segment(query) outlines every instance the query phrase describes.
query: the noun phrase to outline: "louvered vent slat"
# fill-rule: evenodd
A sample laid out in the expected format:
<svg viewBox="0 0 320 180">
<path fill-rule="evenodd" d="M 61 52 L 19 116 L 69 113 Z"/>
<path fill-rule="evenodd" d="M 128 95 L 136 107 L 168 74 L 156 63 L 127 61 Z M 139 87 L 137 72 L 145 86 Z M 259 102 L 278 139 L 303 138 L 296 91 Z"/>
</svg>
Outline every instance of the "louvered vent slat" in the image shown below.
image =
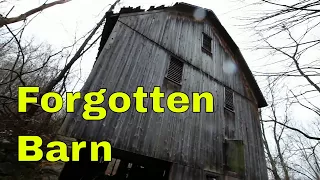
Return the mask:
<svg viewBox="0 0 320 180">
<path fill-rule="evenodd" d="M 183 67 L 183 63 L 180 61 L 172 57 L 170 61 L 170 62 L 167 74 L 167 78 L 172 81 L 178 84 L 180 84 L 182 80 Z"/>
<path fill-rule="evenodd" d="M 233 111 L 234 111 L 233 98 L 233 93 L 232 89 L 225 87 L 225 107 L 230 110 Z"/>
<path fill-rule="evenodd" d="M 212 38 L 211 37 L 204 33 L 203 34 L 203 48 L 204 48 L 211 53 L 212 45 L 211 46 Z"/>
</svg>

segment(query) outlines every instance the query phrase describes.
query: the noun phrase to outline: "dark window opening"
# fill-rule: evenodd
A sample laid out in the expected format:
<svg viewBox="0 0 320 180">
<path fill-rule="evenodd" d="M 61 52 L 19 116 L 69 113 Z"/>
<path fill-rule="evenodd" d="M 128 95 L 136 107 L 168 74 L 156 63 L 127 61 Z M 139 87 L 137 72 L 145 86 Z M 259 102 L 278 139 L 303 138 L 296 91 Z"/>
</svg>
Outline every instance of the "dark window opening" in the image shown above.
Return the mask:
<svg viewBox="0 0 320 180">
<path fill-rule="evenodd" d="M 219 177 L 220 176 L 208 175 L 206 176 L 206 180 L 220 180 Z"/>
<path fill-rule="evenodd" d="M 202 48 L 203 52 L 207 53 L 208 55 L 212 55 L 212 38 L 206 34 L 204 33 L 203 32 L 202 44 Z"/>
<path fill-rule="evenodd" d="M 225 87 L 224 90 L 224 94 L 225 108 L 230 111 L 234 112 L 234 102 L 233 104 L 234 99 L 234 95 L 233 90 L 227 87 Z"/>
<path fill-rule="evenodd" d="M 183 72 L 183 62 L 182 62 L 179 60 L 173 57 L 171 57 L 170 63 L 168 69 L 166 77 L 167 79 L 179 85 L 181 85 Z"/>
<path fill-rule="evenodd" d="M 103 162 L 103 156 L 100 157 L 98 162 L 91 162 L 90 158 L 91 156 L 90 147 L 80 149 L 80 161 L 76 162 L 71 161 L 67 162 L 62 171 L 60 175 L 59 180 L 67 180 L 71 179 L 76 180 L 103 180 L 107 179 L 114 180 L 133 180 L 140 179 L 163 180 L 167 180 L 169 177 L 169 172 L 171 167 L 171 163 L 169 162 L 141 155 L 134 153 L 113 148 L 112 151 L 112 160 L 109 162 Z M 99 156 L 103 154 L 103 152 L 99 152 Z"/>
</svg>

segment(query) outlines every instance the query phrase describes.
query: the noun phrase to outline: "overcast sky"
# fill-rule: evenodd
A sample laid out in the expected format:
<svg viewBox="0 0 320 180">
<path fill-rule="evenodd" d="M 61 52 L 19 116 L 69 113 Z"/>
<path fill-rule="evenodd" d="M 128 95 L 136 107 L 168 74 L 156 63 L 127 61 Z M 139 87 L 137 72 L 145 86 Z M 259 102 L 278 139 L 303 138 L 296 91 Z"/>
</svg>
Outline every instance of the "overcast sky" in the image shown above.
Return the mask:
<svg viewBox="0 0 320 180">
<path fill-rule="evenodd" d="M 108 5 L 114 1 L 107 0 L 73 0 L 73 1 L 46 10 L 35 18 L 28 27 L 25 34 L 35 37 L 40 42 L 45 41 L 56 46 L 56 47 L 65 46 L 71 44 L 76 37 L 80 37 L 90 30 L 109 8 Z M 193 1 L 189 0 L 185 0 L 185 2 L 213 10 L 240 48 L 245 49 L 250 36 L 246 31 L 236 26 L 241 24 L 239 20 L 235 17 L 243 17 L 248 13 L 244 10 L 249 8 L 246 5 L 251 2 L 246 0 L 246 4 L 239 0 L 212 0 L 214 1 L 203 0 Z M 172 5 L 177 1 L 169 0 L 154 1 L 146 0 L 123 0 L 121 4 L 117 9 L 121 6 L 142 6 L 142 8 L 147 8 L 154 5 L 158 6 L 163 4 L 168 6 Z M 10 15 L 11 16 L 17 15 L 20 13 L 37 6 L 44 2 L 43 0 L 31 0 L 25 1 L 18 1 Z M 90 66 L 92 66 L 97 49 L 93 49 L 94 53 L 90 53 L 93 58 L 85 57 L 82 62 L 84 68 L 84 72 L 90 72 Z M 248 62 L 249 61 L 254 60 L 250 56 L 246 56 Z M 248 64 L 253 65 L 253 62 Z"/>
<path fill-rule="evenodd" d="M 109 6 L 114 1 L 106 0 L 72 0 L 71 2 L 53 7 L 46 10 L 35 18 L 27 28 L 25 32 L 25 36 L 34 37 L 37 42 L 47 42 L 58 49 L 63 46 L 66 46 L 72 44 L 74 40 L 82 36 L 92 29 L 102 16 L 108 10 Z M 241 50 L 252 71 L 262 71 L 265 64 L 266 59 L 261 59 L 264 55 L 250 49 L 255 39 L 252 38 L 253 32 L 239 25 L 246 23 L 240 20 L 242 18 L 249 17 L 251 14 L 258 13 L 264 8 L 251 5 L 255 0 L 200 0 L 194 1 L 188 0 L 184 0 L 184 2 L 210 9 L 214 12 Z M 13 16 L 40 5 L 46 1 L 42 0 L 21 0 L 13 4 L 10 4 L 6 7 L 2 7 L 1 12 L 6 12 L 14 5 L 14 8 L 8 17 Z M 146 0 L 124 0 L 116 10 L 123 6 L 141 6 L 146 9 L 151 6 L 167 5 L 168 6 L 172 5 L 177 1 L 169 0 L 154 1 Z M 81 76 L 83 80 L 89 74 L 96 57 L 98 47 L 96 46 L 86 55 L 76 67 L 81 66 Z M 298 119 L 306 119 L 306 116 L 313 117 L 309 111 L 299 109 L 299 112 L 294 113 L 294 116 Z M 263 89 L 263 85 L 260 80 L 262 78 L 256 78 L 258 81 L 261 88 Z"/>
</svg>

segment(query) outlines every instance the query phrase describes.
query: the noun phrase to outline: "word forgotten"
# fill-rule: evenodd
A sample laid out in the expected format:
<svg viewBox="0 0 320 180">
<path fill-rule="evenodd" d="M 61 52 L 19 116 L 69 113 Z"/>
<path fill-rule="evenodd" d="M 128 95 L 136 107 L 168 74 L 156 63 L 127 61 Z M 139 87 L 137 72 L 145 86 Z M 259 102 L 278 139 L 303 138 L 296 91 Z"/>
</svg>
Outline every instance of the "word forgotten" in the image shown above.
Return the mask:
<svg viewBox="0 0 320 180">
<path fill-rule="evenodd" d="M 86 102 L 83 107 L 84 111 L 81 116 L 86 120 L 101 120 L 105 118 L 107 114 L 105 107 L 99 107 L 105 100 L 104 92 L 105 94 L 108 89 L 101 89 L 97 92 L 90 92 L 84 95 L 83 100 Z M 137 87 L 136 91 L 132 93 L 132 96 L 135 100 L 135 107 L 137 112 L 142 113 L 147 113 L 148 111 L 144 104 L 144 99 L 150 97 L 152 100 L 152 108 L 154 112 L 159 113 L 165 112 L 165 108 L 161 106 L 161 102 L 162 98 L 166 97 L 164 93 L 160 91 L 160 87 L 156 86 L 151 93 L 144 92 L 144 87 Z M 175 113 L 182 113 L 188 110 L 190 106 L 190 100 L 187 94 L 180 92 L 173 92 L 167 96 L 166 103 L 169 110 Z M 129 95 L 123 92 L 115 92 L 110 95 L 108 99 L 108 105 L 111 111 L 118 113 L 123 113 L 129 110 L 131 103 L 131 99 Z M 43 95 L 40 100 L 40 105 L 43 110 L 49 113 L 55 113 L 61 110 L 63 106 L 63 99 L 61 95 L 55 92 L 50 92 Z M 34 96 L 33 97 L 27 96 L 33 93 L 39 93 L 40 87 L 18 87 L 18 112 L 27 112 L 27 104 L 38 104 L 38 98 Z M 199 92 L 192 92 L 192 112 L 197 113 L 201 112 L 201 99 L 205 99 L 205 112 L 210 113 L 214 112 L 214 96 L 209 92 L 197 93 Z M 69 91 L 66 95 L 66 113 L 73 113 L 75 110 L 74 106 L 77 99 L 83 99 L 80 92 L 73 93 Z M 53 98 L 54 101 L 53 105 L 49 105 Z M 119 100 L 123 100 L 120 106 Z"/>
</svg>

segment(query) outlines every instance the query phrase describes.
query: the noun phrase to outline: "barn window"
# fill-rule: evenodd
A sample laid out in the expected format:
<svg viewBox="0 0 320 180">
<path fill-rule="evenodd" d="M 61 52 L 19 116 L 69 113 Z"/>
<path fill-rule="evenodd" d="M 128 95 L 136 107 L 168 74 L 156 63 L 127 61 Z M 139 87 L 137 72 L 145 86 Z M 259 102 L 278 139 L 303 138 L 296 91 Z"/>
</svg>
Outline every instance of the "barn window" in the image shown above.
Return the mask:
<svg viewBox="0 0 320 180">
<path fill-rule="evenodd" d="M 234 102 L 233 104 L 234 95 L 233 90 L 231 88 L 225 87 L 224 90 L 224 94 L 225 108 L 233 112 L 234 110 Z"/>
<path fill-rule="evenodd" d="M 202 48 L 203 52 L 207 53 L 208 55 L 212 55 L 212 38 L 206 34 L 204 33 L 203 32 L 202 43 Z"/>
<path fill-rule="evenodd" d="M 171 58 L 167 73 L 166 78 L 175 83 L 180 85 L 182 80 L 183 66 L 183 62 L 182 62 L 179 60 L 173 57 L 171 57 Z"/>
<path fill-rule="evenodd" d="M 225 165 L 224 167 L 226 171 L 237 173 L 240 176 L 244 174 L 245 170 L 245 165 L 244 148 L 244 144 L 242 140 L 225 140 L 224 145 L 224 157 Z"/>
</svg>

